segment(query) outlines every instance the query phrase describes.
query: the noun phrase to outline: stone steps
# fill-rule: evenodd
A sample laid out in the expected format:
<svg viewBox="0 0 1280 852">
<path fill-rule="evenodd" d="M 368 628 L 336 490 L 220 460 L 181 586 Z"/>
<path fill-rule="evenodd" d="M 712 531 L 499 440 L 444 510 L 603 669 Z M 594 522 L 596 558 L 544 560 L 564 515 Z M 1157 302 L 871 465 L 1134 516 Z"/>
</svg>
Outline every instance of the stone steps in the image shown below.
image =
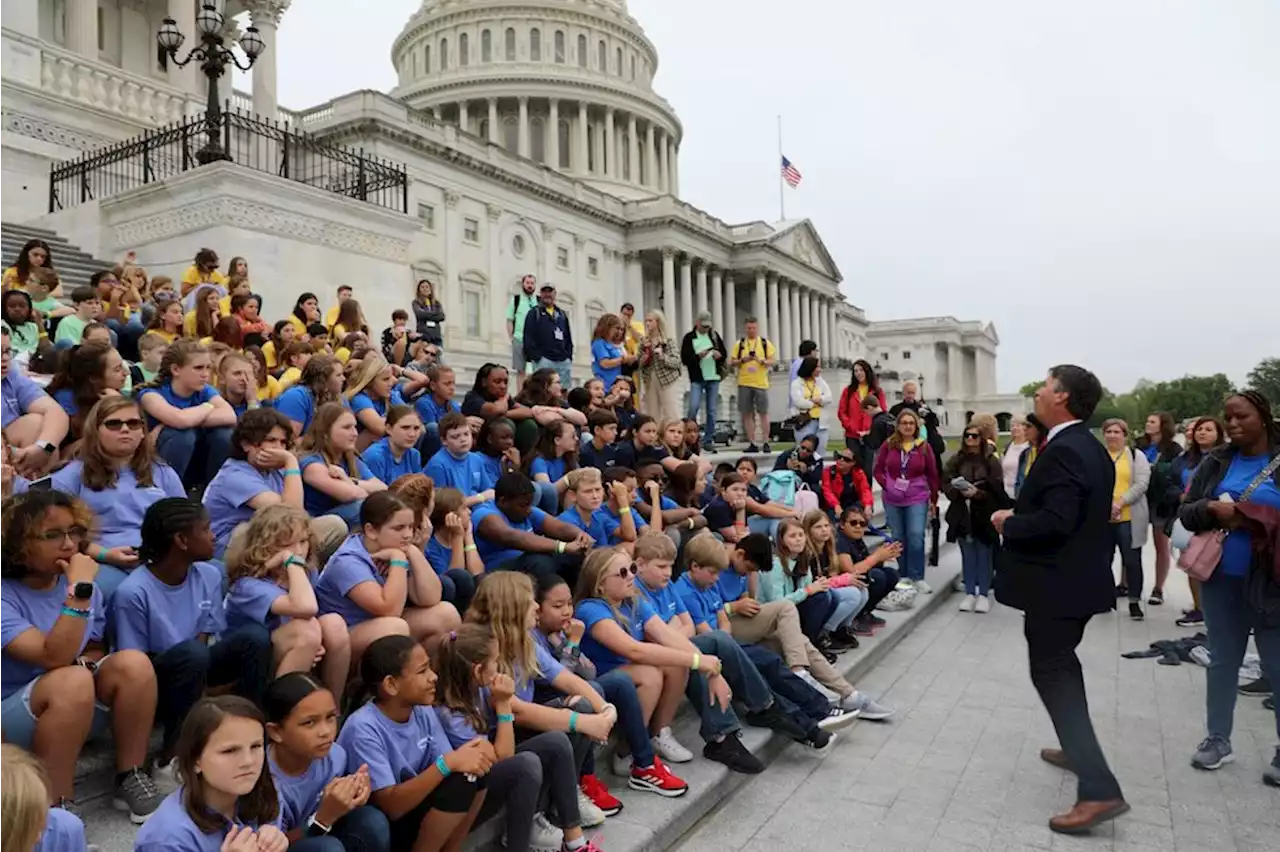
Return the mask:
<svg viewBox="0 0 1280 852">
<path fill-rule="evenodd" d="M 69 300 L 70 293 L 77 287 L 87 285 L 91 275 L 100 270 L 112 268 L 118 261 L 105 261 L 94 257 L 55 232 L 46 229 L 6 222 L 0 224 L 0 256 L 6 268 L 13 266 L 24 244 L 32 239 L 41 239 L 49 245 L 53 258 L 53 264 L 61 279 L 64 296 Z"/>
</svg>

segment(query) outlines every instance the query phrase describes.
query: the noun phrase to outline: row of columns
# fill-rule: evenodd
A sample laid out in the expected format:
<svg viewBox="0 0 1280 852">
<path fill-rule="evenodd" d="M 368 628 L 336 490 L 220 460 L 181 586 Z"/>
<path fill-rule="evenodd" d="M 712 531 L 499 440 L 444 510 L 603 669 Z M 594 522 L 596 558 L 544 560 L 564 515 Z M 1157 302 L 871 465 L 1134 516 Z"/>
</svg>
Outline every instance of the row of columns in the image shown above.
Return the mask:
<svg viewBox="0 0 1280 852">
<path fill-rule="evenodd" d="M 779 350 L 779 361 L 785 363 L 795 356 L 802 340 L 815 340 L 824 359 L 835 358 L 837 349 L 834 299 L 763 268 L 756 268 L 748 314 L 757 318 L 760 336 L 769 338 Z M 713 325 L 729 343 L 744 335 L 737 321 L 738 284 L 734 271 L 709 264 L 665 248 L 662 252 L 662 294 L 670 332 L 679 337 L 692 328 L 698 314 L 704 310 L 711 312 Z"/>
</svg>

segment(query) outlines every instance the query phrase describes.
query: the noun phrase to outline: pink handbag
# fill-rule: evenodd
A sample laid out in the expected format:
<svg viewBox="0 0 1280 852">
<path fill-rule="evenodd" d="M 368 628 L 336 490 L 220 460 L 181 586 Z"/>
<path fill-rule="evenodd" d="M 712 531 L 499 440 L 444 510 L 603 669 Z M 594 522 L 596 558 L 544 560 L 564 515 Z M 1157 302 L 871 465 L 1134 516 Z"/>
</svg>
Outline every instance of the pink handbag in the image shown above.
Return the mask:
<svg viewBox="0 0 1280 852">
<path fill-rule="evenodd" d="M 808 488 L 807 484 L 801 483 L 797 489 L 794 500 L 794 508 L 799 516 L 803 516 L 809 512 L 819 509 L 820 505 L 818 495 Z"/>
<path fill-rule="evenodd" d="M 1194 534 L 1186 549 L 1179 556 L 1178 567 L 1186 572 L 1191 577 L 1202 582 L 1209 580 L 1213 574 L 1221 559 L 1224 542 L 1229 532 L 1225 530 L 1211 530 Z M 1276 455 L 1242 493 L 1237 503 L 1247 502 L 1257 488 L 1274 474 L 1280 463 L 1280 455 Z"/>
</svg>

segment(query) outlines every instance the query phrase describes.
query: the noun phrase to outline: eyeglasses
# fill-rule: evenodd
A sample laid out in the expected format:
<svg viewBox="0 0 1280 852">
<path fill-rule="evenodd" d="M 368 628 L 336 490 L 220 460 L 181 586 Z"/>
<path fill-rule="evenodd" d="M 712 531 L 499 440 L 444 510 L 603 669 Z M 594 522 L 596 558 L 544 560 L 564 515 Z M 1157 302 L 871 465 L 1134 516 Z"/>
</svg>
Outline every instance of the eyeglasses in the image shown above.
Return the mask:
<svg viewBox="0 0 1280 852">
<path fill-rule="evenodd" d="M 133 431 L 143 431 L 145 427 L 145 421 L 140 418 L 131 418 L 125 419 L 113 418 L 102 421 L 101 426 L 111 432 L 120 432 L 126 429 Z"/>
<path fill-rule="evenodd" d="M 846 525 L 851 527 L 858 528 L 864 528 L 867 526 L 867 522 L 864 520 L 860 520 L 853 519 L 846 521 Z"/>
<path fill-rule="evenodd" d="M 48 542 L 60 542 L 65 539 L 69 540 L 73 545 L 78 545 L 84 542 L 87 536 L 88 532 L 86 528 L 77 526 L 66 530 L 58 529 L 47 530 L 41 533 L 37 534 L 36 538 L 41 541 Z"/>
</svg>

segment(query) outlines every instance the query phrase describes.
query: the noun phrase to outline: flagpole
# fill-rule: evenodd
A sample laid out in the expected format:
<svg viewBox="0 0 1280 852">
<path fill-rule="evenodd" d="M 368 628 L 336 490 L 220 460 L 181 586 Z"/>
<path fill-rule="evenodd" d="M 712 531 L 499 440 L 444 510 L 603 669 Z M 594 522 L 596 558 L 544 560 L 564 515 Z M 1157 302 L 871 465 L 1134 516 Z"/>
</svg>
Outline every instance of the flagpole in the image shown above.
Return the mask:
<svg viewBox="0 0 1280 852">
<path fill-rule="evenodd" d="M 780 212 L 779 221 L 785 221 L 785 182 L 782 165 L 783 152 L 782 137 L 782 118 L 780 114 L 777 117 L 778 145 L 778 156 L 776 160 L 776 167 L 778 171 L 779 187 L 779 206 Z"/>
</svg>

